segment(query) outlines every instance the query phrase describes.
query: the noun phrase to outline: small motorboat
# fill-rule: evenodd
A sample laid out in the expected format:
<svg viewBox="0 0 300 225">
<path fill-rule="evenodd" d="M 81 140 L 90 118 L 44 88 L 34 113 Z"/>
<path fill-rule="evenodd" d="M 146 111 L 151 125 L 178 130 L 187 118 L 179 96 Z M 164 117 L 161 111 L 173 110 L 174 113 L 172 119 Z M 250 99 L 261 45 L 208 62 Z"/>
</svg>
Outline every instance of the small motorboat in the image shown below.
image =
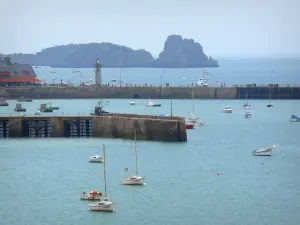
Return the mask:
<svg viewBox="0 0 300 225">
<path fill-rule="evenodd" d="M 252 116 L 251 112 L 245 112 L 244 118 L 252 118 Z"/>
<path fill-rule="evenodd" d="M 233 113 L 233 110 L 231 106 L 225 106 L 223 110 L 222 108 L 222 112 L 225 113 Z"/>
<path fill-rule="evenodd" d="M 14 111 L 19 112 L 26 112 L 26 108 L 22 108 L 22 105 L 20 104 L 16 104 L 16 106 L 14 110 Z"/>
<path fill-rule="evenodd" d="M 102 193 L 95 190 L 92 190 L 87 193 L 83 192 L 80 197 L 80 200 L 100 200 L 100 198 L 102 195 Z"/>
<path fill-rule="evenodd" d="M 292 122 L 300 122 L 300 117 L 297 116 L 293 114 L 290 118 L 289 121 Z"/>
<path fill-rule="evenodd" d="M 130 100 L 129 105 L 136 105 L 136 102 L 135 101 L 131 101 Z"/>
<path fill-rule="evenodd" d="M 185 124 L 185 128 L 188 129 L 194 129 L 194 123 L 188 122 Z"/>
<path fill-rule="evenodd" d="M 42 112 L 38 109 L 35 113 L 34 115 L 42 115 Z"/>
<path fill-rule="evenodd" d="M 6 99 L 0 99 L 0 106 L 9 106 L 8 101 L 7 103 Z"/>
<path fill-rule="evenodd" d="M 252 151 L 253 155 L 258 156 L 271 156 L 272 154 L 273 147 L 274 148 L 277 146 L 273 145 L 272 147 L 267 149 L 263 148 L 258 149 L 253 151 L 253 153 Z"/>
<path fill-rule="evenodd" d="M 57 106 L 53 106 L 52 103 L 49 102 L 47 105 L 47 108 L 54 110 L 58 110 L 60 108 Z"/>
<path fill-rule="evenodd" d="M 41 104 L 40 109 L 39 110 L 44 113 L 49 112 L 53 112 L 53 109 L 46 106 L 48 105 L 44 104 Z"/>
<path fill-rule="evenodd" d="M 93 204 L 88 204 L 89 209 L 93 211 L 99 211 L 110 212 L 114 212 L 114 203 L 108 200 L 109 199 L 105 199 L 103 200 Z"/>
<path fill-rule="evenodd" d="M 140 176 L 129 176 L 131 177 L 121 179 L 121 183 L 127 185 L 144 185 L 145 183 L 144 177 Z"/>
<path fill-rule="evenodd" d="M 154 100 L 149 99 L 146 103 L 145 106 L 150 107 L 161 107 L 161 104 L 158 104 L 153 101 Z"/>
<path fill-rule="evenodd" d="M 90 156 L 89 158 L 89 162 L 94 162 L 103 163 L 104 162 L 104 158 L 103 157 L 99 155 L 94 155 L 96 156 Z"/>
<path fill-rule="evenodd" d="M 267 103 L 267 107 L 273 107 L 273 104 L 269 103 L 268 105 Z"/>
</svg>

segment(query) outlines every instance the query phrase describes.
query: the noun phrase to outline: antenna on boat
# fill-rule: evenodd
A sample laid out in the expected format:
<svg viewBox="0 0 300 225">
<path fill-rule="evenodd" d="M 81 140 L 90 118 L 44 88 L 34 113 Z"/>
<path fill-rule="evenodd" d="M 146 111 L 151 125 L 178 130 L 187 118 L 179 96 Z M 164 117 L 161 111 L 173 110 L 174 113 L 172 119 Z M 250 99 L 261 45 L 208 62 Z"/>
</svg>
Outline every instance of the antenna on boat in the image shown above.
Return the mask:
<svg viewBox="0 0 300 225">
<path fill-rule="evenodd" d="M 103 149 L 104 163 L 104 179 L 105 183 L 104 181 L 105 185 L 105 197 L 107 197 L 107 191 L 106 176 L 106 153 L 105 144 L 103 144 Z"/>
</svg>

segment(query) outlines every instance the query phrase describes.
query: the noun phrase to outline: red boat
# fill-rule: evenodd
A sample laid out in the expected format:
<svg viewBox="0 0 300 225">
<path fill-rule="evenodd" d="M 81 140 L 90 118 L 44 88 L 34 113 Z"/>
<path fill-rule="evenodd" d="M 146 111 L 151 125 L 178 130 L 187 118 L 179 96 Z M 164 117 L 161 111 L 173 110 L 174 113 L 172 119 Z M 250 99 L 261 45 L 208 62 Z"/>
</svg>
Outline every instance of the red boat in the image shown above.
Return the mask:
<svg viewBox="0 0 300 225">
<path fill-rule="evenodd" d="M 185 124 L 186 129 L 194 129 L 194 124 L 186 123 L 188 124 Z"/>
</svg>

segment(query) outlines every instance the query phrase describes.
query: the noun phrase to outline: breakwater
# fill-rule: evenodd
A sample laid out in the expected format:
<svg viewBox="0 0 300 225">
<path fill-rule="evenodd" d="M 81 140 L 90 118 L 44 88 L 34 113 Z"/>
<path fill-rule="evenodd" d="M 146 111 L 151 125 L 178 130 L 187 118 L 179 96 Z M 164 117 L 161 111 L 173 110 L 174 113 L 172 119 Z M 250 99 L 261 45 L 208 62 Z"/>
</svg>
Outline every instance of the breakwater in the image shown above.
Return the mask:
<svg viewBox="0 0 300 225">
<path fill-rule="evenodd" d="M 185 119 L 182 117 L 164 117 L 144 115 L 128 114 L 110 114 L 110 113 L 103 116 L 46 116 L 0 117 L 0 137 L 8 138 L 9 137 L 17 138 L 24 137 L 98 137 L 115 138 L 134 139 L 134 132 L 136 131 L 138 141 L 139 140 L 147 140 L 171 142 L 187 142 L 187 136 L 185 126 Z"/>
<path fill-rule="evenodd" d="M 147 98 L 184 99 L 191 99 L 193 91 L 196 99 L 239 99 L 244 98 L 247 93 L 250 99 L 265 99 L 269 97 L 269 90 L 271 90 L 271 98 L 278 99 L 300 99 L 300 87 L 273 87 L 270 89 L 267 87 L 149 87 L 127 86 L 119 87 L 121 86 L 89 86 L 69 87 L 71 86 L 63 87 L 42 87 L 26 87 L 10 88 L 0 87 L 0 96 L 9 99 L 16 99 L 24 96 L 35 99 L 78 99 L 101 98 L 123 98 L 127 99 L 136 98 L 149 99 Z"/>
</svg>

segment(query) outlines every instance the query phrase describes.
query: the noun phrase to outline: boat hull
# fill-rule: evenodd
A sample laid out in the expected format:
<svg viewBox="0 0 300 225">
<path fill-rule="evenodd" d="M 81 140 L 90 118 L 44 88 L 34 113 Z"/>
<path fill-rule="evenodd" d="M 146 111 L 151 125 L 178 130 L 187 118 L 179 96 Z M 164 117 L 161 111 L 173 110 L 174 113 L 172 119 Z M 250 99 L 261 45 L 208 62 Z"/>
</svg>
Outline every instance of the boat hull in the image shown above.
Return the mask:
<svg viewBox="0 0 300 225">
<path fill-rule="evenodd" d="M 99 159 L 89 158 L 89 162 L 98 163 L 103 163 L 104 161 L 104 159 Z"/>
<path fill-rule="evenodd" d="M 110 212 L 114 212 L 114 204 L 111 202 L 97 202 L 99 203 L 89 204 L 88 206 L 91 211 L 95 211 Z"/>
<path fill-rule="evenodd" d="M 82 194 L 81 193 L 80 200 L 100 200 L 100 195 L 98 195 L 94 196 L 89 194 Z"/>
<path fill-rule="evenodd" d="M 135 179 L 125 178 L 126 179 L 122 179 L 120 180 L 122 184 L 127 185 L 144 185 L 145 183 L 145 182 L 144 178 L 139 179 Z"/>
<path fill-rule="evenodd" d="M 272 149 L 270 148 L 271 149 L 261 150 L 254 150 L 253 153 L 254 156 L 271 156 L 272 154 Z"/>
<path fill-rule="evenodd" d="M 14 111 L 19 112 L 26 112 L 26 109 L 24 108 L 20 109 L 14 109 Z"/>
<path fill-rule="evenodd" d="M 223 113 L 233 113 L 233 110 L 223 110 Z"/>
<path fill-rule="evenodd" d="M 0 103 L 0 106 L 9 106 L 9 104 L 7 103 Z"/>
<path fill-rule="evenodd" d="M 300 118 L 295 118 L 297 119 L 289 119 L 290 122 L 300 122 Z"/>
</svg>

